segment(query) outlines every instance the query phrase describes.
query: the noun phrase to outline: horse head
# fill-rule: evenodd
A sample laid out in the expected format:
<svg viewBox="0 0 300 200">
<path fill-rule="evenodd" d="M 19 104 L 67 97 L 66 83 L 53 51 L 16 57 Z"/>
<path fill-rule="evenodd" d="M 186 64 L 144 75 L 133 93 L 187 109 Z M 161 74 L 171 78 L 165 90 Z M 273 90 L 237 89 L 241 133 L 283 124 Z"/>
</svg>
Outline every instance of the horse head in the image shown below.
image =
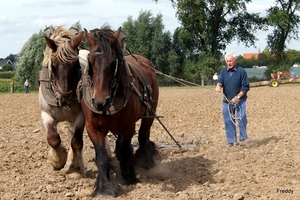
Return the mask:
<svg viewBox="0 0 300 200">
<path fill-rule="evenodd" d="M 106 27 L 100 29 L 94 29 L 89 33 L 85 30 L 86 39 L 87 43 L 90 48 L 90 52 L 88 58 L 90 67 L 89 68 L 89 75 L 91 76 L 93 88 L 92 101 L 94 107 L 99 111 L 104 111 L 110 106 L 112 101 L 112 97 L 117 89 L 116 85 L 118 81 L 119 77 L 119 67 L 123 64 L 124 60 L 121 43 L 120 41 L 124 38 L 120 28 L 115 32 Z"/>
<path fill-rule="evenodd" d="M 44 54 L 44 58 L 43 65 L 48 68 L 49 72 L 50 82 L 52 89 L 59 103 L 63 102 L 67 103 L 70 94 L 75 92 L 75 89 L 80 78 L 80 68 L 78 54 L 78 47 L 81 43 L 84 31 L 82 31 L 76 35 L 71 32 L 64 29 L 59 26 L 55 32 L 50 36 L 52 37 L 45 36 L 45 40 L 47 45 Z"/>
</svg>

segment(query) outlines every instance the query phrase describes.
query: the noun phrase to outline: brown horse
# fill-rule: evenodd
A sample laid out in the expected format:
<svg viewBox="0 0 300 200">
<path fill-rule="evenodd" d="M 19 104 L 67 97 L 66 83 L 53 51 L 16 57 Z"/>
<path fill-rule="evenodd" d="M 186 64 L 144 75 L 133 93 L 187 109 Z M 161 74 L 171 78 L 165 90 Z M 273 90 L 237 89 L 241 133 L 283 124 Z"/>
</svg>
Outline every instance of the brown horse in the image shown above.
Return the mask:
<svg viewBox="0 0 300 200">
<path fill-rule="evenodd" d="M 122 184 L 133 184 L 138 182 L 135 171 L 135 163 L 144 168 L 149 169 L 155 165 L 155 158 L 158 154 L 155 144 L 150 139 L 150 129 L 156 116 L 155 112 L 157 105 L 159 94 L 158 84 L 153 64 L 147 59 L 138 55 L 124 57 L 123 55 L 121 42 L 123 38 L 123 34 L 120 29 L 115 32 L 104 26 L 102 29 L 95 29 L 88 33 L 85 29 L 86 40 L 91 49 L 88 58 L 89 63 L 84 72 L 82 78 L 82 83 L 83 99 L 81 103 L 86 119 L 86 129 L 95 149 L 96 163 L 98 170 L 98 174 L 93 195 L 104 194 L 118 196 L 122 191 Z M 118 173 L 113 166 L 106 148 L 105 139 L 109 131 L 113 133 L 117 138 L 115 146 L 115 155 L 119 162 L 122 179 L 118 179 Z M 142 119 L 138 134 L 139 147 L 134 156 L 133 148 L 131 144 L 131 140 L 135 133 L 136 120 Z"/>
<path fill-rule="evenodd" d="M 79 178 L 85 176 L 85 171 L 82 153 L 83 143 L 83 132 L 85 123 L 85 119 L 80 104 L 77 99 L 76 90 L 78 82 L 81 76 L 81 69 L 78 56 L 78 47 L 81 42 L 84 33 L 83 31 L 76 35 L 72 32 L 61 27 L 50 27 L 45 30 L 45 40 L 47 45 L 44 51 L 44 57 L 42 69 L 41 68 L 39 79 L 39 104 L 41 112 L 41 116 L 43 124 L 47 132 L 47 140 L 50 147 L 48 158 L 54 169 L 57 170 L 64 169 L 69 178 Z M 69 128 L 72 137 L 69 153 L 61 144 L 61 138 L 57 131 L 57 125 L 61 122 L 68 122 Z"/>
</svg>

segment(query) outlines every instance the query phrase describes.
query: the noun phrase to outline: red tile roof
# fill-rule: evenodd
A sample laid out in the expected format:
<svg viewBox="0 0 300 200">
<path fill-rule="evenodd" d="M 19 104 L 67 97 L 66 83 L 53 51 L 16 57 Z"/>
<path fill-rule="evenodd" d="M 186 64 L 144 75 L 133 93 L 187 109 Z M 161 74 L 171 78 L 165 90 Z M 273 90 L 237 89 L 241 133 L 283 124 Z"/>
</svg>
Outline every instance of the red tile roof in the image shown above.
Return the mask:
<svg viewBox="0 0 300 200">
<path fill-rule="evenodd" d="M 259 53 L 244 53 L 243 55 L 244 59 L 252 59 L 250 58 L 258 59 L 258 57 Z"/>
</svg>

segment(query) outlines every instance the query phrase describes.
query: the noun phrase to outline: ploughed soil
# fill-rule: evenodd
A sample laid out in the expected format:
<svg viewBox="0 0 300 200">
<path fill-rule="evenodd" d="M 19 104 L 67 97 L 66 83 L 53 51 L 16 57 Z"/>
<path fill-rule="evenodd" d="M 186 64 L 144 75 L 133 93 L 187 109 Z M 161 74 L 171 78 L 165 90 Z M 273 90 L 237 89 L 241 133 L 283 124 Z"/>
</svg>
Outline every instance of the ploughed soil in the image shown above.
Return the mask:
<svg viewBox="0 0 300 200">
<path fill-rule="evenodd" d="M 164 117 L 161 120 L 170 133 L 183 148 L 179 149 L 175 143 L 156 119 L 152 128 L 151 139 L 157 144 L 162 160 L 151 171 L 136 170 L 140 183 L 126 188 L 126 193 L 114 199 L 261 199 L 300 199 L 300 137 L 299 96 L 300 86 L 289 84 L 274 88 L 266 86 L 251 88 L 248 94 L 247 106 L 248 124 L 247 131 L 250 138 L 245 146 L 236 145 L 229 148 L 221 148 L 226 144 L 225 133 L 221 108 L 222 94 L 215 92 L 212 87 L 192 88 L 161 88 L 157 114 Z M 92 199 L 90 195 L 93 191 L 97 173 L 92 145 L 88 136 L 84 132 L 84 154 L 87 176 L 79 180 L 69 180 L 59 171 L 55 171 L 47 160 L 48 148 L 45 131 L 41 121 L 38 103 L 38 93 L 28 94 L 0 94 L 0 172 L 0 200 L 21 199 Z M 63 145 L 68 146 L 70 141 L 67 129 L 62 122 L 58 129 L 63 140 Z M 100 198 L 110 199 L 110 196 L 101 196 L 94 199 Z M 108 139 L 113 143 L 115 138 L 112 136 Z M 131 143 L 136 144 L 136 135 Z"/>
</svg>

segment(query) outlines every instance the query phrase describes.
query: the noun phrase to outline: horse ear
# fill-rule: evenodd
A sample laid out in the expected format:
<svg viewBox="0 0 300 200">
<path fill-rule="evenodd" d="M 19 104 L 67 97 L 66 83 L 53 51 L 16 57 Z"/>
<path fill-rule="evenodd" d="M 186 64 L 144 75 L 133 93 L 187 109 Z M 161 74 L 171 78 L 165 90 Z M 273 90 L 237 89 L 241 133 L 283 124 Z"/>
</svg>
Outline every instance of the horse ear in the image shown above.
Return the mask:
<svg viewBox="0 0 300 200">
<path fill-rule="evenodd" d="M 119 28 L 113 35 L 110 39 L 110 44 L 114 44 L 116 41 L 120 41 L 121 27 L 119 27 Z"/>
<path fill-rule="evenodd" d="M 53 52 L 56 52 L 57 48 L 57 46 L 55 42 L 51 39 L 46 36 L 45 37 L 44 35 L 47 46 L 53 50 Z"/>
<path fill-rule="evenodd" d="M 126 37 L 126 34 L 122 31 L 121 31 L 119 39 L 120 45 L 121 43 L 122 48 L 126 48 L 123 46 L 125 46 L 124 41 Z"/>
<path fill-rule="evenodd" d="M 114 37 L 117 38 L 119 38 L 121 33 L 121 27 L 119 27 L 117 31 L 114 33 Z"/>
<path fill-rule="evenodd" d="M 85 28 L 84 30 L 86 39 L 88 46 L 92 47 L 90 46 L 94 45 L 95 42 L 93 36 L 89 33 L 88 32 Z"/>
<path fill-rule="evenodd" d="M 78 29 L 74 27 L 71 27 L 70 26 L 69 31 L 75 35 L 76 35 L 80 32 L 79 31 Z"/>
<path fill-rule="evenodd" d="M 84 32 L 85 31 L 80 31 L 82 32 L 78 32 L 80 33 L 73 39 L 71 43 L 71 47 L 74 49 L 77 49 L 80 44 L 81 43 Z"/>
<path fill-rule="evenodd" d="M 45 37 L 46 36 L 50 38 L 52 34 L 55 30 L 53 27 L 54 26 L 49 26 L 48 28 L 46 25 L 46 28 L 44 30 Z"/>
</svg>

